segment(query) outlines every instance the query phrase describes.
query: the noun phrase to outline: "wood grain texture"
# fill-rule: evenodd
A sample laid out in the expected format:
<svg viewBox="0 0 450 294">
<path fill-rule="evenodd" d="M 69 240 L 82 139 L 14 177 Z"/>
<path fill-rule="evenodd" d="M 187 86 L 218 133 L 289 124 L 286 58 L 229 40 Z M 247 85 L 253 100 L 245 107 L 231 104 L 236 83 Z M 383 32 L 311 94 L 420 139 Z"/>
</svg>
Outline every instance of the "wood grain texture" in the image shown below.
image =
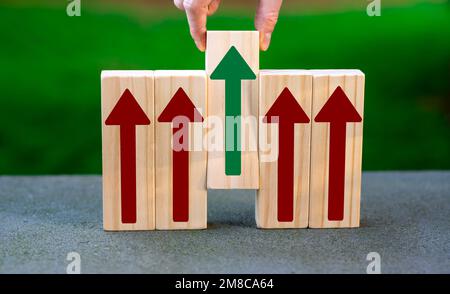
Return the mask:
<svg viewBox="0 0 450 294">
<path fill-rule="evenodd" d="M 206 133 L 202 122 L 189 123 L 189 220 L 185 222 L 173 222 L 173 159 L 172 140 L 173 136 L 172 123 L 156 122 L 156 127 L 156 208 L 156 228 L 160 230 L 191 229 L 205 229 L 207 225 L 207 196 L 206 183 L 207 153 L 202 144 Z M 160 115 L 179 88 L 183 89 L 202 116 L 206 119 L 206 75 L 204 71 L 155 71 L 155 113 L 156 118 Z"/>
<path fill-rule="evenodd" d="M 138 230 L 155 230 L 155 216 L 154 212 L 155 206 L 154 183 L 154 79 L 153 71 L 103 71 L 101 77 L 101 83 L 102 133 L 103 186 L 103 219 L 104 229 L 109 231 Z M 142 109 L 151 121 L 150 125 L 136 126 L 136 208 L 137 218 L 135 224 L 121 224 L 121 182 L 120 159 L 120 126 L 105 125 L 105 121 L 125 89 L 129 89 Z"/>
<path fill-rule="evenodd" d="M 242 123 L 241 134 L 242 149 L 241 158 L 241 175 L 237 176 L 227 176 L 225 173 L 225 156 L 224 147 L 220 150 L 214 150 L 208 149 L 208 164 L 207 187 L 213 189 L 257 189 L 259 186 L 259 170 L 257 144 L 258 144 L 258 84 L 259 62 L 259 33 L 255 31 L 207 31 L 207 38 L 206 61 L 206 70 L 208 77 L 208 115 L 220 118 L 221 122 L 220 132 L 214 132 L 217 138 L 223 140 L 224 134 L 225 112 L 225 80 L 212 80 L 209 78 L 211 74 L 228 51 L 233 46 L 236 48 L 256 75 L 258 79 L 252 80 L 242 80 L 241 98 Z M 212 136 L 212 132 L 208 131 L 208 136 Z"/>
<path fill-rule="evenodd" d="M 309 227 L 314 228 L 336 228 L 359 227 L 360 221 L 360 204 L 362 149 L 363 122 L 357 123 L 347 123 L 346 132 L 346 139 L 344 201 L 344 217 L 342 221 L 328 221 L 328 186 L 329 164 L 329 149 L 330 123 L 314 122 L 315 117 L 338 86 L 342 88 L 361 117 L 363 117 L 364 103 L 364 75 L 361 71 L 355 70 L 320 70 L 312 71 L 313 75 L 313 92 L 311 154 L 310 213 L 309 220 Z"/>
<path fill-rule="evenodd" d="M 294 186 L 293 191 L 294 201 L 293 205 L 294 217 L 292 222 L 280 222 L 277 217 L 278 177 L 278 147 L 279 139 L 278 124 L 270 124 L 264 123 L 260 120 L 259 126 L 260 148 L 259 154 L 260 162 L 260 188 L 257 192 L 256 203 L 256 222 L 258 228 L 306 228 L 308 224 L 309 201 L 310 144 L 311 124 L 294 124 Z M 260 70 L 259 113 L 262 120 L 266 114 L 285 87 L 287 87 L 307 115 L 311 118 L 312 94 L 312 76 L 308 71 L 296 70 Z M 269 156 L 274 149 L 277 157 Z"/>
</svg>

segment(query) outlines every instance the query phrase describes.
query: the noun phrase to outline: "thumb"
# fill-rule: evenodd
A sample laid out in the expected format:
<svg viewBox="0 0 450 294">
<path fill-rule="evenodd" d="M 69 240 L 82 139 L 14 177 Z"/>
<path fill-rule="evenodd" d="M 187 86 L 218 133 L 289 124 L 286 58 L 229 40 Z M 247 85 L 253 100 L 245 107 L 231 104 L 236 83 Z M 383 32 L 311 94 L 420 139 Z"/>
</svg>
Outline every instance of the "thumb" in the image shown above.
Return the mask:
<svg viewBox="0 0 450 294">
<path fill-rule="evenodd" d="M 256 13 L 255 24 L 256 29 L 260 32 L 260 46 L 261 50 L 266 51 L 270 45 L 271 37 L 278 19 L 280 9 L 282 4 L 282 0 L 260 0 L 258 8 Z"/>
</svg>

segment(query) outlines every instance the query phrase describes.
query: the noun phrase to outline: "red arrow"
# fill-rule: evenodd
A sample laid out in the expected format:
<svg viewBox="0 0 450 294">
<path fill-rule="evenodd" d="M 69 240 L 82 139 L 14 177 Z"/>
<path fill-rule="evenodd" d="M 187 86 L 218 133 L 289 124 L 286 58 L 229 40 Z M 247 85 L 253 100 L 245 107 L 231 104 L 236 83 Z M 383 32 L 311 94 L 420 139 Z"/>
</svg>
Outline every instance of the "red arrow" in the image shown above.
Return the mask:
<svg viewBox="0 0 450 294">
<path fill-rule="evenodd" d="M 187 222 L 189 219 L 189 154 L 188 150 L 189 144 L 189 122 L 203 122 L 203 118 L 183 89 L 180 87 L 170 101 L 158 118 L 158 122 L 172 122 L 174 140 L 173 153 L 173 177 L 172 181 L 173 187 L 173 222 Z M 179 142 L 175 142 L 175 136 L 180 133 Z M 180 146 L 175 146 L 175 143 L 179 143 Z"/>
<path fill-rule="evenodd" d="M 299 104 L 288 88 L 284 88 L 279 96 L 269 110 L 263 120 L 263 122 L 270 123 L 279 123 L 279 144 L 278 167 L 278 197 L 277 201 L 278 205 L 278 221 L 283 222 L 293 222 L 294 184 L 294 123 L 309 123 L 310 119 Z"/>
<path fill-rule="evenodd" d="M 344 217 L 344 196 L 345 174 L 345 160 L 346 138 L 346 124 L 349 122 L 361 122 L 362 118 L 354 107 L 341 87 L 337 87 L 333 93 L 315 118 L 315 122 L 330 122 L 329 165 L 328 196 L 328 219 L 331 221 L 341 221 Z"/>
<path fill-rule="evenodd" d="M 150 121 L 130 91 L 126 89 L 108 117 L 105 122 L 106 125 L 120 125 L 120 143 L 121 187 L 121 207 L 122 223 L 136 223 L 136 131 L 135 129 L 136 125 L 149 125 Z"/>
</svg>

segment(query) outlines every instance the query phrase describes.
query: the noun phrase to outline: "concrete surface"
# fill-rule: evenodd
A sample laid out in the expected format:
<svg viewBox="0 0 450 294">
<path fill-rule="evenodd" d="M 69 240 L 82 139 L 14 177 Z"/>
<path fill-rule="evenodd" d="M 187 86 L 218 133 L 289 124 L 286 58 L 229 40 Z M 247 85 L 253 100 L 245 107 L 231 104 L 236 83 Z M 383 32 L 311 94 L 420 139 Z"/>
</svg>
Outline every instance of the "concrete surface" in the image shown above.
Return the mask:
<svg viewBox="0 0 450 294">
<path fill-rule="evenodd" d="M 450 172 L 414 172 L 392 173 L 365 173 L 363 179 L 362 206 L 362 227 L 358 229 L 337 229 L 259 230 L 255 228 L 254 213 L 254 191 L 210 191 L 208 205 L 209 229 L 202 231 L 163 231 L 111 233 L 102 231 L 101 180 L 100 176 L 12 177 L 0 177 L 0 273 L 65 273 L 67 264 L 66 257 L 69 252 L 76 251 L 81 255 L 81 272 L 86 273 L 332 273 L 365 273 L 368 262 L 365 258 L 369 252 L 376 251 L 381 255 L 381 272 L 386 273 L 450 273 Z"/>
</svg>

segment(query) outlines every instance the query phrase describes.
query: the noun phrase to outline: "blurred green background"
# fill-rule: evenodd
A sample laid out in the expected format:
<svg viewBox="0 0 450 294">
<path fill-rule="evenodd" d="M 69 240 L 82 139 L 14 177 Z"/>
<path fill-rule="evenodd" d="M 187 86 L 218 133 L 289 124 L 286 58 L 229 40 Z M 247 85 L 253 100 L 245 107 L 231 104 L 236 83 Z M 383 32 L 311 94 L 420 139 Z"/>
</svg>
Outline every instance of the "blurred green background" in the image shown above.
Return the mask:
<svg viewBox="0 0 450 294">
<path fill-rule="evenodd" d="M 100 71 L 104 69 L 204 69 L 204 54 L 197 51 L 190 37 L 184 14 L 172 6 L 172 1 L 105 1 L 81 0 L 81 17 L 69 17 L 65 14 L 68 1 L 1 1 L 0 6 L 0 86 L 0 174 L 52 174 L 101 173 Z M 450 6 L 448 1 L 382 1 L 382 16 L 370 18 L 366 13 L 367 0 L 349 1 L 285 1 L 269 52 L 261 53 L 261 68 L 289 68 L 324 69 L 357 68 L 366 72 L 366 85 L 363 166 L 364 170 L 450 169 Z M 208 28 L 219 30 L 252 30 L 256 1 L 223 0 L 222 6 L 216 15 L 209 18 Z"/>
</svg>

